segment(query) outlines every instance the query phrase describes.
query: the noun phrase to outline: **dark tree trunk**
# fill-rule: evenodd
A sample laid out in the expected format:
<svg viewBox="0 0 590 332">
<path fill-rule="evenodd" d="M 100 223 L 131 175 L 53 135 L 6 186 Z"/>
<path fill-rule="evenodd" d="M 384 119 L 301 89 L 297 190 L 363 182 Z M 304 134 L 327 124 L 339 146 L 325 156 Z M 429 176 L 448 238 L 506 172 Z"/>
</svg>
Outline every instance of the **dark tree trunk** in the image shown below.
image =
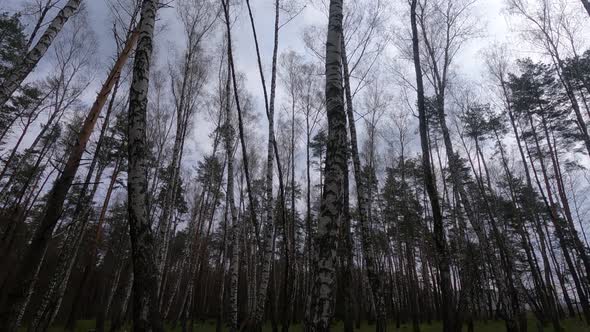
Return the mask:
<svg viewBox="0 0 590 332">
<path fill-rule="evenodd" d="M 444 332 L 455 332 L 457 329 L 455 322 L 455 315 L 452 298 L 453 298 L 452 287 L 450 275 L 450 263 L 445 234 L 442 214 L 437 190 L 435 177 L 430 161 L 430 148 L 428 145 L 428 131 L 424 90 L 420 57 L 419 41 L 418 30 L 416 20 L 416 14 L 417 0 L 412 0 L 411 5 L 411 21 L 413 54 L 413 58 L 417 83 L 417 98 L 419 117 L 419 129 L 421 141 L 422 157 L 422 164 L 424 172 L 425 182 L 426 189 L 429 197 L 431 207 L 434 226 L 434 239 L 438 257 L 438 261 L 441 281 L 440 284 L 442 299 L 441 307 Z"/>
</svg>

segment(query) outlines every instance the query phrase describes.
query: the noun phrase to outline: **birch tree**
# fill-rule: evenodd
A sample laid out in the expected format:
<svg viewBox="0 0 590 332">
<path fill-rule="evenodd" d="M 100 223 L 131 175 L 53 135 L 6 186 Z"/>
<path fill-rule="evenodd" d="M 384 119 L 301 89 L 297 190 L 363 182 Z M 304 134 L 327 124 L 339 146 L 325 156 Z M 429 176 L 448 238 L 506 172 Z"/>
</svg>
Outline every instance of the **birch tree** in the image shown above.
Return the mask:
<svg viewBox="0 0 590 332">
<path fill-rule="evenodd" d="M 147 101 L 150 68 L 152 55 L 154 29 L 158 4 L 158 0 L 144 0 L 141 9 L 141 14 L 137 29 L 139 36 L 133 69 L 133 76 L 130 89 L 129 100 L 128 127 L 129 142 L 128 147 L 128 209 L 134 274 L 133 285 L 133 322 L 135 330 L 148 331 L 164 331 L 157 304 L 157 267 L 155 259 L 155 237 L 148 218 L 146 151 L 146 125 Z"/>
<path fill-rule="evenodd" d="M 119 76 L 123 65 L 126 61 L 135 43 L 135 39 L 131 38 L 113 66 L 95 101 L 85 119 L 74 146 L 69 153 L 67 161 L 60 175 L 55 181 L 49 196 L 46 207 L 30 245 L 22 265 L 19 269 L 18 275 L 22 277 L 18 287 L 13 291 L 11 297 L 13 320 L 10 324 L 16 329 L 19 325 L 32 292 L 53 230 L 61 214 L 66 196 L 71 186 L 80 164 L 81 159 L 98 118 L 110 92 Z"/>
<path fill-rule="evenodd" d="M 179 3 L 179 14 L 183 21 L 187 42 L 186 49 L 180 61 L 178 71 L 172 68 L 172 93 L 176 110 L 176 130 L 172 155 L 172 159 L 169 166 L 170 174 L 170 180 L 165 184 L 163 205 L 158 224 L 158 277 L 160 288 L 168 252 L 171 224 L 171 218 L 174 213 L 175 201 L 179 191 L 178 186 L 185 140 L 198 103 L 207 74 L 203 61 L 205 57 L 203 50 L 202 40 L 212 28 L 217 18 L 214 7 L 205 0 L 200 3 L 190 2 Z"/>
<path fill-rule="evenodd" d="M 12 68 L 9 76 L 4 80 L 0 86 L 0 105 L 4 106 L 8 100 L 16 90 L 33 70 L 42 57 L 44 56 L 54 40 L 70 17 L 78 10 L 81 0 L 69 0 L 50 23 L 41 37 L 34 47 L 26 54 L 21 63 Z"/>
<path fill-rule="evenodd" d="M 344 179 L 347 175 L 347 151 L 346 116 L 344 106 L 344 93 L 342 83 L 342 35 L 343 1 L 330 0 L 329 19 L 326 47 L 326 102 L 328 122 L 328 137 L 324 186 L 314 250 L 314 282 L 308 304 L 310 306 L 307 324 L 309 331 L 329 331 L 333 313 L 333 300 L 335 288 L 335 268 L 337 253 L 338 230 L 344 212 Z"/>
</svg>

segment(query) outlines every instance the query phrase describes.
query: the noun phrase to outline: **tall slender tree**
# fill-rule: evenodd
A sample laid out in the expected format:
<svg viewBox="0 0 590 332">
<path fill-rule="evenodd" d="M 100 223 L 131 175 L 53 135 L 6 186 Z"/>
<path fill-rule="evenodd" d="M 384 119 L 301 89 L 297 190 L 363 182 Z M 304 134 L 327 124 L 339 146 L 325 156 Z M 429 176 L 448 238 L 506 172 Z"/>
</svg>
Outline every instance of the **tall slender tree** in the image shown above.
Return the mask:
<svg viewBox="0 0 590 332">
<path fill-rule="evenodd" d="M 344 107 L 344 92 L 342 82 L 342 40 L 343 0 L 330 0 L 329 19 L 326 46 L 326 88 L 325 93 L 328 124 L 328 136 L 324 185 L 318 221 L 318 228 L 314 248 L 314 255 L 313 284 L 309 302 L 309 308 L 308 326 L 310 331 L 329 331 L 333 313 L 333 301 L 335 289 L 335 273 L 340 223 L 344 213 L 344 188 L 347 165 L 347 148 L 346 115 Z"/>
<path fill-rule="evenodd" d="M 140 19 L 138 25 L 139 41 L 136 49 L 129 98 L 128 127 L 128 213 L 133 265 L 133 319 L 134 329 L 138 331 L 164 331 L 157 304 L 157 268 L 155 258 L 155 237 L 148 218 L 147 166 L 146 123 L 150 70 L 153 46 L 153 37 L 159 0 L 143 0 Z"/>
<path fill-rule="evenodd" d="M 432 168 L 431 161 L 431 156 L 428 135 L 428 119 L 426 113 L 426 105 L 424 91 L 423 76 L 420 57 L 420 48 L 417 19 L 417 6 L 418 0 L 412 0 L 411 3 L 410 13 L 412 34 L 412 48 L 414 67 L 416 77 L 417 99 L 419 119 L 419 128 L 422 156 L 422 165 L 425 179 L 424 181 L 431 207 L 434 229 L 433 233 L 436 250 L 437 261 L 440 272 L 440 290 L 441 288 L 443 332 L 453 332 L 457 329 L 455 325 L 455 312 L 453 307 L 450 302 L 452 298 L 452 284 L 450 272 L 450 261 L 445 234 L 442 212 L 437 191 L 435 175 Z"/>
</svg>

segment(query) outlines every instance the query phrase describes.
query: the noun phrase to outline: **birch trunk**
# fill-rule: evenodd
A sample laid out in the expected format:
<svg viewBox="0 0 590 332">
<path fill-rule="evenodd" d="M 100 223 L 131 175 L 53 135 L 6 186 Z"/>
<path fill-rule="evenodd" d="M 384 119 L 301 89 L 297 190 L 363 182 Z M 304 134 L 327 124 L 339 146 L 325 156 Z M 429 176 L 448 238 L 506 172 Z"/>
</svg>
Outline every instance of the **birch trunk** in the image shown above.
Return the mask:
<svg viewBox="0 0 590 332">
<path fill-rule="evenodd" d="M 55 307 L 51 309 L 55 313 L 50 313 L 46 325 L 49 326 L 60 307 L 70 275 L 78 253 L 86 228 L 90 213 L 93 198 L 97 190 L 100 179 L 105 167 L 100 165 L 95 177 L 93 187 L 87 196 L 88 189 L 97 164 L 106 132 L 109 126 L 110 117 L 113 109 L 114 102 L 119 86 L 119 77 L 117 77 L 104 120 L 93 158 L 80 193 L 81 198 L 76 207 L 74 214 L 77 219 L 74 220 L 75 224 L 70 231 L 64 242 L 56 270 L 49 288 L 46 293 L 44 300 L 28 330 L 35 330 L 40 328 L 41 320 L 46 313 L 47 307 L 51 301 Z M 59 287 L 57 295 L 54 293 L 58 284 Z"/>
<path fill-rule="evenodd" d="M 69 315 L 66 321 L 66 330 L 74 330 L 79 308 L 81 304 L 82 294 L 86 288 L 86 285 L 89 281 L 95 270 L 98 250 L 98 246 L 101 240 L 102 233 L 102 229 L 110 200 L 120 169 L 120 164 L 123 159 L 120 152 L 113 169 L 105 197 L 99 214 L 96 233 L 93 241 L 91 245 L 90 257 L 83 270 L 82 278 L 77 288 L 76 294 L 72 302 Z"/>
<path fill-rule="evenodd" d="M 310 306 L 308 327 L 308 331 L 329 331 L 333 313 L 333 301 L 335 294 L 335 270 L 339 233 L 338 229 L 344 214 L 344 188 L 347 164 L 347 148 L 346 115 L 344 107 L 344 94 L 342 82 L 342 42 L 343 0 L 330 0 L 329 18 L 326 48 L 326 88 L 325 93 L 328 124 L 328 136 L 324 186 L 318 221 L 318 228 L 315 245 L 314 282 L 308 305 Z"/>
<path fill-rule="evenodd" d="M 346 99 L 346 110 L 350 135 L 351 155 L 353 163 L 355 181 L 357 192 L 357 206 L 359 211 L 358 215 L 361 233 L 361 242 L 366 263 L 369 284 L 371 292 L 375 301 L 376 319 L 376 332 L 381 332 L 386 331 L 386 314 L 382 283 L 378 269 L 370 224 L 372 223 L 369 217 L 370 202 L 367 191 L 367 185 L 363 180 L 356 133 L 356 127 L 354 118 L 353 105 L 348 64 L 344 39 L 343 37 L 342 42 L 342 61 L 344 73 L 344 87 Z"/>
<path fill-rule="evenodd" d="M 35 107 L 29 110 L 29 114 L 19 137 L 13 147 L 11 152 L 7 158 L 3 160 L 4 166 L 0 172 L 0 179 L 3 179 L 13 159 L 17 153 L 21 143 L 26 135 L 31 124 L 36 120 L 40 113 L 41 112 L 37 112 L 49 95 L 50 92 L 43 96 L 35 106 Z M 15 168 L 18 169 L 20 168 L 21 162 L 19 162 Z M 2 137 L 0 137 L 0 142 L 2 142 Z"/>
<path fill-rule="evenodd" d="M 274 107 L 276 80 L 276 64 L 278 49 L 279 15 L 279 1 L 275 1 L 275 16 L 273 58 L 273 62 L 271 76 L 271 95 L 269 100 L 257 36 L 254 20 L 249 0 L 246 0 L 255 46 L 258 66 L 264 97 L 266 114 L 269 122 L 269 140 L 267 158 L 267 184 L 270 175 L 271 182 L 272 184 L 272 168 L 275 160 L 278 176 L 283 219 L 285 216 L 285 194 L 283 176 L 277 145 L 274 132 Z M 262 241 L 263 261 L 261 269 L 261 284 L 256 295 L 256 304 L 249 322 L 254 330 L 259 330 L 263 318 L 270 275 L 270 258 L 274 250 L 269 243 L 275 240 L 273 216 L 267 216 L 263 237 L 258 242 Z M 271 193 L 269 197 L 267 188 L 267 197 L 265 207 L 268 211 L 269 202 L 268 197 L 272 200 L 272 186 L 270 189 Z M 255 223 L 255 233 L 257 240 L 259 239 L 257 227 Z M 246 179 L 248 185 L 248 174 L 246 171 Z"/>
<path fill-rule="evenodd" d="M 178 187 L 181 161 L 183 155 L 185 138 L 189 121 L 193 112 L 193 100 L 198 93 L 197 91 L 188 91 L 193 87 L 194 77 L 193 69 L 196 45 L 192 45 L 194 37 L 189 33 L 189 42 L 187 54 L 185 56 L 183 73 L 180 94 L 175 102 L 177 117 L 176 135 L 174 143 L 172 155 L 170 180 L 166 187 L 163 210 L 161 216 L 158 226 L 158 281 L 160 288 L 157 296 L 161 297 L 162 278 L 163 278 L 169 243 L 170 224 L 171 218 L 175 210 L 176 197 L 179 189 Z"/>
<path fill-rule="evenodd" d="M 227 106 L 228 114 L 226 139 L 227 159 L 227 192 L 230 215 L 232 223 L 231 238 L 230 278 L 230 292 L 229 296 L 230 308 L 229 317 L 230 331 L 234 332 L 238 331 L 238 298 L 239 256 L 239 228 L 234 198 L 234 188 L 233 151 L 233 139 L 232 135 L 233 129 L 230 123 L 230 112 L 229 102 Z"/>
<path fill-rule="evenodd" d="M 80 5 L 81 0 L 69 0 L 64 7 L 60 10 L 56 16 L 51 22 L 35 46 L 29 51 L 20 64 L 11 70 L 10 74 L 0 87 L 0 106 L 3 106 L 31 72 L 46 52 L 69 18 L 76 12 Z"/>
<path fill-rule="evenodd" d="M 180 263 L 179 273 L 176 282 L 172 288 L 172 292 L 169 299 L 164 306 L 163 296 L 160 297 L 160 310 L 162 313 L 162 318 L 166 319 L 169 315 L 172 304 L 175 300 L 179 290 L 181 282 L 185 279 L 186 274 L 190 280 L 193 272 L 193 259 L 190 259 L 193 255 L 195 244 L 196 244 L 198 235 L 197 218 L 200 218 L 199 212 L 202 211 L 203 205 L 208 202 L 203 202 L 209 184 L 207 184 L 200 194 L 198 194 L 195 200 L 195 206 L 192 211 L 187 230 L 187 238 L 182 253 L 182 259 Z M 181 303 L 181 310 L 186 299 L 183 296 Z M 190 288 L 190 282 L 188 282 L 187 288 Z M 188 273 L 184 272 L 188 269 Z"/>
<path fill-rule="evenodd" d="M 249 203 L 252 208 L 250 208 L 250 217 L 254 226 L 255 235 L 257 241 L 260 241 L 258 218 L 253 207 L 255 207 L 255 203 L 253 195 L 247 151 L 246 144 L 244 136 L 244 132 L 241 109 L 237 93 L 237 89 L 235 75 L 232 68 L 232 79 L 233 79 L 236 102 L 236 106 L 238 113 L 238 127 L 244 166 L 244 172 Z M 231 66 L 233 69 L 234 61 L 231 46 L 229 49 L 230 61 Z M 228 26 L 228 41 L 231 45 L 231 32 Z M 246 1 L 249 9 L 251 15 L 249 1 Z M 265 102 L 266 100 L 266 91 L 264 91 L 265 95 Z M 257 53 L 258 51 L 258 45 L 256 44 Z M 255 36 L 255 42 L 256 40 L 256 34 Z"/>
<path fill-rule="evenodd" d="M 41 266 L 44 255 L 55 226 L 61 215 L 66 197 L 79 167 L 81 159 L 96 123 L 109 94 L 118 78 L 125 63 L 129 56 L 137 38 L 137 33 L 133 33 L 111 70 L 85 120 L 67 160 L 65 166 L 60 175 L 56 180 L 49 194 L 46 206 L 38 226 L 35 232 L 16 275 L 20 278 L 17 285 L 9 294 L 9 308 L 0 315 L 0 325 L 7 326 L 9 331 L 17 329 L 20 324 L 21 317 L 15 313 L 24 310 L 28 303 L 28 298 L 33 291 L 36 281 L 36 276 Z"/>
<path fill-rule="evenodd" d="M 238 321 L 238 294 L 239 260 L 239 229 L 234 194 L 234 169 L 233 165 L 234 159 L 233 153 L 234 149 L 234 135 L 235 131 L 231 123 L 232 116 L 230 98 L 231 94 L 230 89 L 230 77 L 235 78 L 231 46 L 232 48 L 229 21 L 229 1 L 222 0 L 227 26 L 227 44 L 228 60 L 226 92 L 226 100 L 225 104 L 226 112 L 226 122 L 224 126 L 224 136 L 226 153 L 227 173 L 227 201 L 231 222 L 230 242 L 231 250 L 230 265 L 229 269 L 230 277 L 229 301 L 230 306 L 229 311 L 229 327 L 231 332 L 235 332 L 239 330 Z M 237 91 L 234 79 L 234 93 L 236 100 L 236 107 L 239 107 Z"/>
<path fill-rule="evenodd" d="M 138 331 L 163 331 L 157 304 L 157 268 L 155 258 L 155 238 L 148 218 L 147 175 L 147 159 L 148 151 L 146 133 L 146 125 L 150 64 L 152 55 L 154 26 L 155 25 L 158 0 L 143 0 L 138 30 L 140 34 L 136 52 L 129 98 L 128 129 L 129 140 L 128 149 L 128 208 L 134 277 L 133 284 L 133 319 L 134 329 Z"/>
<path fill-rule="evenodd" d="M 256 297 L 257 301 L 255 311 L 253 325 L 255 331 L 260 331 L 262 327 L 263 317 L 265 310 L 271 270 L 271 262 L 274 249 L 275 227 L 273 219 L 274 210 L 273 197 L 273 173 L 275 141 L 274 124 L 274 105 L 276 81 L 276 67 L 278 48 L 279 1 L 275 0 L 275 4 L 274 41 L 271 80 L 271 91 L 270 100 L 267 104 L 267 112 L 269 136 L 268 135 L 267 156 L 266 181 L 265 185 L 266 193 L 266 220 L 263 231 L 262 244 L 262 262 L 260 278 L 260 283 Z"/>
<path fill-rule="evenodd" d="M 175 209 L 175 203 L 178 190 L 179 171 L 184 143 L 184 136 L 186 125 L 183 112 L 179 110 L 177 120 L 177 132 L 173 150 L 173 158 L 170 166 L 172 170 L 171 174 L 171 178 L 166 186 L 164 205 L 164 209 L 159 221 L 157 234 L 158 238 L 157 245 L 157 256 L 156 260 L 158 267 L 157 276 L 159 288 L 158 291 L 158 297 L 160 297 L 163 290 L 162 280 L 164 274 L 170 235 L 170 222 Z"/>
</svg>

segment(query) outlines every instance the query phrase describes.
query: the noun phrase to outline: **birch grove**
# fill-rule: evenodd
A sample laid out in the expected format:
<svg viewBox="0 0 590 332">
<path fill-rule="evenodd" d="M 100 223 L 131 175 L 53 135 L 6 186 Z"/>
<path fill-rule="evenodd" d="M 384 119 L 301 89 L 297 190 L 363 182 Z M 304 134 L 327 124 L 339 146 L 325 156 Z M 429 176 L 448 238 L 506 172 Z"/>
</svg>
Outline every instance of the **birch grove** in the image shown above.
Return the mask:
<svg viewBox="0 0 590 332">
<path fill-rule="evenodd" d="M 67 0 L 30 0 L 0 3 L 0 330 L 5 331 L 314 331 L 508 331 L 585 331 L 590 323 L 590 246 L 588 240 L 590 177 L 590 22 L 588 1 L 542 0 L 327 1 L 233 0 L 121 0 L 90 2 Z"/>
</svg>

